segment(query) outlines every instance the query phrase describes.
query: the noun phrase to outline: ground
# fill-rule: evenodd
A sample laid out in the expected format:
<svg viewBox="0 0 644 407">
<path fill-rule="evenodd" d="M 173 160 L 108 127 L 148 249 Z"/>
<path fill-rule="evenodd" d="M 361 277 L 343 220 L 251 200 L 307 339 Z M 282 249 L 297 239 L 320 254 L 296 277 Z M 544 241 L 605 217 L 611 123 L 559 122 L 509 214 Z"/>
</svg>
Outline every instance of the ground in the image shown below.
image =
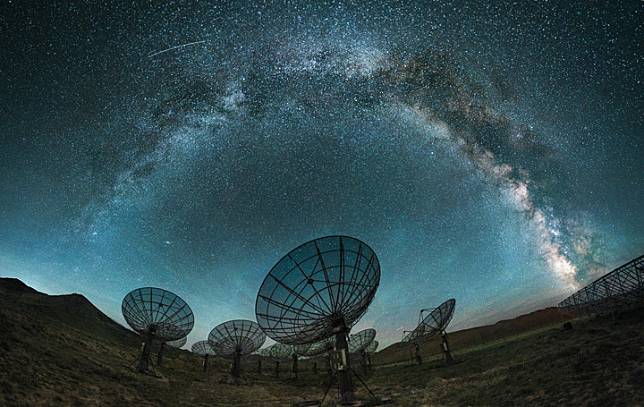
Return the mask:
<svg viewBox="0 0 644 407">
<path fill-rule="evenodd" d="M 168 350 L 162 367 L 155 366 L 153 374 L 138 374 L 133 369 L 140 342 L 136 335 L 107 318 L 86 299 L 80 295 L 49 296 L 35 292 L 16 280 L 0 278 L 0 405 L 32 406 L 43 405 L 232 406 L 291 405 L 297 401 L 321 399 L 326 387 L 326 378 L 322 360 L 318 360 L 318 375 L 312 373 L 312 361 L 301 361 L 299 379 L 292 379 L 288 371 L 289 361 L 282 361 L 280 378 L 273 377 L 274 361 L 262 359 L 263 374 L 257 372 L 257 357 L 247 358 L 243 364 L 243 384 L 224 384 L 229 361 L 213 357 L 208 374 L 202 372 L 200 358 L 184 350 Z M 589 317 L 571 320 L 573 329 L 563 330 L 562 323 L 570 317 L 549 309 L 490 326 L 452 333 L 450 337 L 457 363 L 447 366 L 442 358 L 436 340 L 430 340 L 422 344 L 423 365 L 418 366 L 409 362 L 410 347 L 398 343 L 373 356 L 374 368 L 365 379 L 370 389 L 379 396 L 391 399 L 394 406 L 435 406 L 572 405 L 644 405 L 644 312 L 635 310 L 612 316 Z M 338 392 L 332 387 L 324 405 L 334 404 Z M 359 398 L 369 400 L 368 393 L 356 381 Z M 358 360 L 354 360 L 356 371 L 362 375 Z"/>
</svg>

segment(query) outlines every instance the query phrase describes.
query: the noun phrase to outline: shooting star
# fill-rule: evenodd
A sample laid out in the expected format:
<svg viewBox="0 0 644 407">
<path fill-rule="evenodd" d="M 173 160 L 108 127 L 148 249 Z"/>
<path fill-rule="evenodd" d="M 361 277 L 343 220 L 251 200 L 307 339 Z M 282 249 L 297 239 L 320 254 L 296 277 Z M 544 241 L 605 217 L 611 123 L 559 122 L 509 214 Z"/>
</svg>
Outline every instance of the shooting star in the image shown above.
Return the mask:
<svg viewBox="0 0 644 407">
<path fill-rule="evenodd" d="M 205 40 L 200 40 L 202 41 L 198 41 L 184 44 L 171 47 L 160 51 L 154 52 L 150 54 L 146 55 L 150 58 L 161 54 L 167 52 L 177 49 L 186 47 L 199 44 L 205 43 Z"/>
</svg>

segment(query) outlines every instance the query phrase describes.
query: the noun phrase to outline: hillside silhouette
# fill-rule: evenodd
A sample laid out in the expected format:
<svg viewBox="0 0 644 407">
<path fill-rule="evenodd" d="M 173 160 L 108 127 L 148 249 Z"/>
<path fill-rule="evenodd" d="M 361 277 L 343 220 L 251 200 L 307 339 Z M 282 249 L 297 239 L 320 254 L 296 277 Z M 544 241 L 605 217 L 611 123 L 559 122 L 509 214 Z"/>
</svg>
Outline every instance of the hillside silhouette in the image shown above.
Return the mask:
<svg viewBox="0 0 644 407">
<path fill-rule="evenodd" d="M 299 379 L 292 379 L 288 361 L 282 361 L 280 378 L 274 378 L 274 361 L 262 357 L 262 374 L 258 372 L 258 355 L 243 360 L 242 374 L 245 383 L 238 386 L 223 383 L 230 361 L 213 357 L 207 375 L 201 371 L 201 358 L 184 350 L 168 349 L 162 366 L 153 366 L 151 375 L 135 373 L 134 366 L 140 344 L 138 336 L 106 316 L 85 297 L 77 294 L 52 296 L 38 292 L 16 279 L 2 278 L 0 282 L 0 353 L 0 405 L 14 406 L 62 405 L 165 406 L 291 405 L 296 402 L 321 398 L 327 381 L 322 358 L 301 361 Z M 394 405 L 410 406 L 423 405 L 638 405 L 644 403 L 644 324 L 641 309 L 609 317 L 572 319 L 572 329 L 562 330 L 562 323 L 571 319 L 553 307 L 486 326 L 451 332 L 450 340 L 457 363 L 448 367 L 441 357 L 438 338 L 421 343 L 422 365 L 410 363 L 410 345 L 397 343 L 373 355 L 374 368 L 366 379 L 370 388 L 379 395 L 391 398 Z M 367 392 L 357 384 L 358 397 L 367 398 Z M 326 405 L 335 399 L 332 391 Z M 313 363 L 319 371 L 313 374 Z"/>
</svg>

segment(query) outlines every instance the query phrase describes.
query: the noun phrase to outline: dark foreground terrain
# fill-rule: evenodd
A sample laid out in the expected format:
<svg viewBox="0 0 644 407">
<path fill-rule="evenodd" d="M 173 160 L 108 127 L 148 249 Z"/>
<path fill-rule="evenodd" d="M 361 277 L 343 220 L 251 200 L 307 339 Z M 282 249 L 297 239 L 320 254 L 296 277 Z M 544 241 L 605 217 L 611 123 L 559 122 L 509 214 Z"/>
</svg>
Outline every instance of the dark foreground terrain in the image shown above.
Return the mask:
<svg viewBox="0 0 644 407">
<path fill-rule="evenodd" d="M 248 358 L 243 365 L 245 383 L 240 385 L 223 384 L 229 362 L 213 357 L 209 374 L 202 373 L 199 358 L 186 351 L 168 350 L 162 367 L 154 367 L 155 375 L 141 375 L 133 370 L 139 344 L 138 336 L 110 320 L 81 295 L 49 296 L 35 291 L 15 279 L 0 279 L 0 405 L 80 405 L 149 406 L 166 405 L 231 406 L 290 405 L 295 402 L 321 398 L 325 388 L 325 371 L 321 367 L 315 376 L 311 371 L 313 361 L 301 361 L 299 380 L 291 379 L 288 372 L 289 362 L 283 361 L 280 379 L 272 377 L 274 363 L 264 358 L 262 375 L 257 372 L 257 357 Z M 615 316 L 572 320 L 573 330 L 562 330 L 562 324 L 568 317 L 551 308 L 490 326 L 451 333 L 453 349 L 458 363 L 447 367 L 438 353 L 438 342 L 430 341 L 422 345 L 423 365 L 416 366 L 409 363 L 410 349 L 400 344 L 393 345 L 373 357 L 375 367 L 366 379 L 369 386 L 376 394 L 391 398 L 394 405 L 487 405 L 491 406 L 514 405 L 644 405 L 644 319 L 642 311 L 632 311 Z M 333 389 L 326 401 L 330 405 L 335 399 Z M 368 400 L 366 391 L 360 387 L 359 396 Z"/>
</svg>

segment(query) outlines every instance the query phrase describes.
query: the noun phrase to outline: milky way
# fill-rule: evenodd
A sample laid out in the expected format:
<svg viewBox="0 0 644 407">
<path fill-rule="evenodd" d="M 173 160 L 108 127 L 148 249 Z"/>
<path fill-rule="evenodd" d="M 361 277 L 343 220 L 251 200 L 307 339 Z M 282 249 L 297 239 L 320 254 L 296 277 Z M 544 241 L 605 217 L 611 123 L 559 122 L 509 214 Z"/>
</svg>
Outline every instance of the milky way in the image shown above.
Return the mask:
<svg viewBox="0 0 644 407">
<path fill-rule="evenodd" d="M 375 326 L 382 344 L 398 340 L 403 329 L 412 328 L 419 309 L 439 304 L 451 296 L 457 299 L 454 327 L 471 326 L 551 304 L 620 263 L 641 254 L 644 244 L 642 137 L 644 110 L 642 101 L 641 4 L 624 2 L 606 7 L 588 3 L 480 6 L 443 2 L 397 4 L 291 3 L 250 6 L 223 2 L 145 6 L 75 6 L 50 2 L 32 7 L 7 3 L 0 12 L 4 56 L 0 68 L 7 90 L 0 95 L 2 117 L 0 125 L 0 273 L 19 277 L 45 292 L 82 292 L 118 321 L 120 301 L 129 290 L 141 286 L 161 286 L 182 295 L 195 311 L 197 325 L 189 343 L 202 339 L 213 326 L 229 318 L 254 318 L 255 295 L 265 274 L 281 256 L 300 243 L 327 234 L 349 234 L 368 242 L 381 259 L 382 281 L 373 304 L 356 329 Z"/>
</svg>

